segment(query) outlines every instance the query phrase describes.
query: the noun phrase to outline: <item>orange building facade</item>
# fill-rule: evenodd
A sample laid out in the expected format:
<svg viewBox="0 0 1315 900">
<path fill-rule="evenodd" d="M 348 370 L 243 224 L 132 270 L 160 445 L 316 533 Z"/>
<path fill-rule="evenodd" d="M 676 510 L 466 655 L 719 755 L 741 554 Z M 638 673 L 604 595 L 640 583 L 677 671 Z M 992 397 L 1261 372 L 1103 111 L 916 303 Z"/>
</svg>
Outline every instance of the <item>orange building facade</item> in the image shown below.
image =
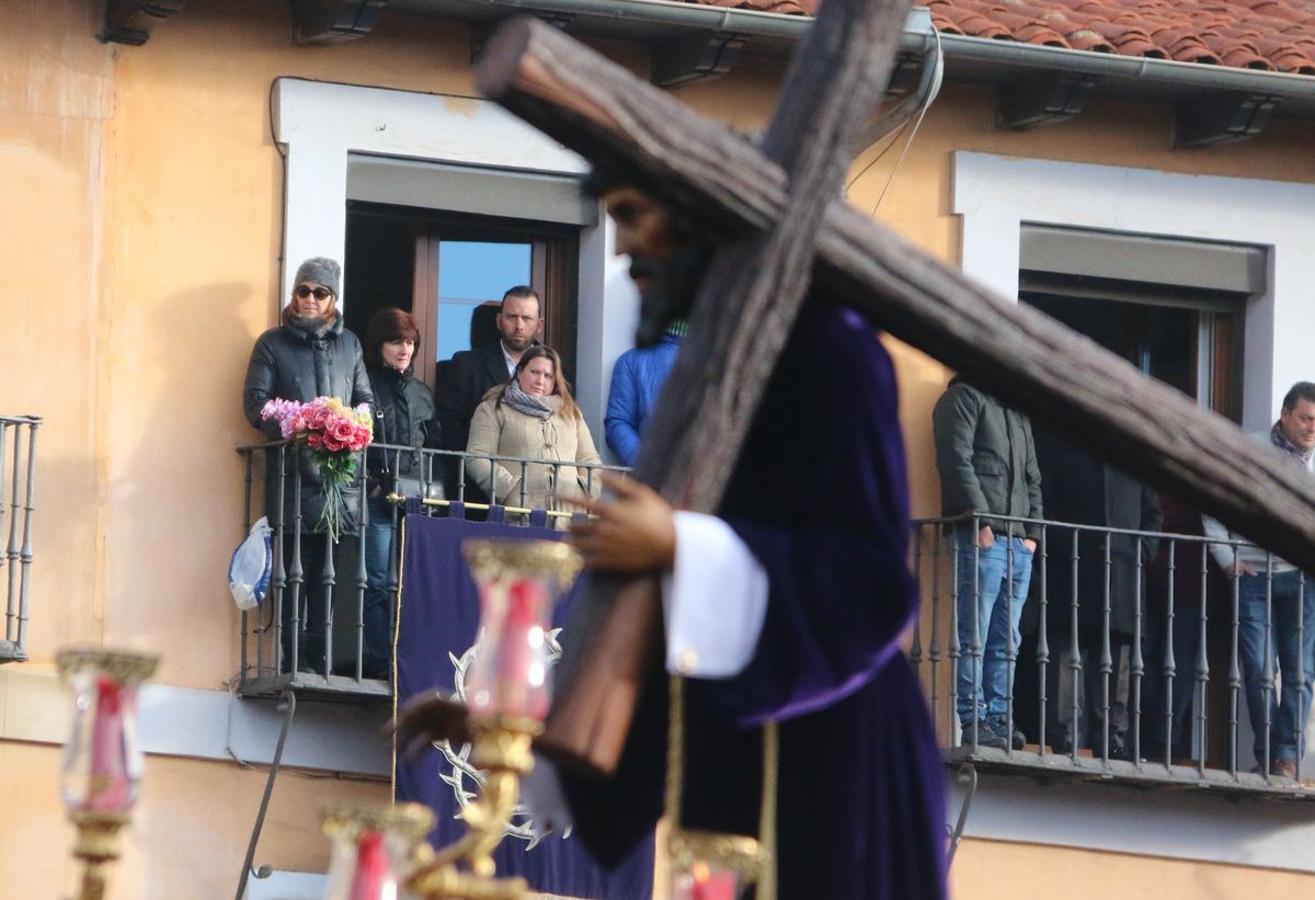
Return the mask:
<svg viewBox="0 0 1315 900">
<path fill-rule="evenodd" d="M 319 46 L 294 43 L 287 6 L 250 0 L 199 0 L 156 26 L 142 46 L 98 42 L 105 19 L 77 0 L 18 0 L 0 37 L 0 192 L 8 212 L 0 224 L 0 413 L 40 416 L 27 659 L 0 667 L 0 897 L 68 894 L 75 879 L 57 781 L 68 704 L 53 672 L 56 649 L 75 644 L 122 646 L 161 654 L 161 668 L 142 701 L 145 786 L 111 896 L 129 898 L 226 897 L 235 888 L 280 723 L 273 701 L 237 699 L 240 621 L 223 581 L 230 553 L 242 535 L 244 472 L 235 448 L 256 438 L 240 413 L 240 390 L 252 341 L 275 321 L 297 261 L 311 255 L 347 256 L 345 307 L 352 310 L 353 214 L 410 207 L 437 223 L 417 241 L 460 240 L 461 216 L 522 217 L 568 236 L 574 255 L 560 291 L 572 314 L 552 326 L 570 345 L 578 399 L 599 434 L 611 363 L 628 343 L 636 308 L 603 217 L 577 193 L 583 162 L 476 96 L 469 62 L 484 33 L 478 24 L 387 10 L 360 39 Z M 1311 373 L 1302 335 L 1315 330 L 1315 306 L 1303 295 L 1315 249 L 1300 214 L 1315 207 L 1315 124 L 1278 116 L 1250 141 L 1175 151 L 1171 104 L 1098 93 L 1073 120 L 1042 130 L 999 130 L 994 88 L 951 77 L 927 111 L 906 154 L 871 146 L 853 163 L 848 199 L 921 247 L 1012 296 L 1019 291 L 1019 223 L 1270 247 L 1265 285 L 1243 311 L 1237 417 L 1249 425 L 1268 423 L 1284 385 Z M 1235 804 L 1093 784 L 1061 789 L 999 775 L 984 781 L 951 877 L 957 897 L 1202 897 L 1303 897 L 1315 883 L 1301 848 L 1314 834 L 1303 805 Z M 277 873 L 250 896 L 314 896 L 315 882 L 284 873 L 324 873 L 329 853 L 317 816 L 323 805 L 388 798 L 389 749 L 376 737 L 387 707 L 303 703 L 254 862 Z M 750 40 L 729 72 L 670 88 L 681 102 L 750 132 L 767 122 L 784 69 L 779 49 L 759 54 Z M 930 410 L 951 373 L 915 349 L 889 340 L 898 369 L 915 515 L 935 515 L 940 499 L 931 446 Z M 645 78 L 662 58 L 650 42 L 594 37 L 593 46 Z M 417 298 L 417 272 L 395 275 Z"/>
</svg>

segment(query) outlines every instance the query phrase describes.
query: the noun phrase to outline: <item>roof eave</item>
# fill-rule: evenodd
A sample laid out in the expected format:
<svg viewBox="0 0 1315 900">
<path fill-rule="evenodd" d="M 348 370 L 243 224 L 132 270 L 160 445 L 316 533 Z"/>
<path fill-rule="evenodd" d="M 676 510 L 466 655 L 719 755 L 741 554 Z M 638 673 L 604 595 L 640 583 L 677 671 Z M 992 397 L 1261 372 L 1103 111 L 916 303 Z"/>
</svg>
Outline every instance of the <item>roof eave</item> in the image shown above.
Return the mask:
<svg viewBox="0 0 1315 900">
<path fill-rule="evenodd" d="M 945 34 L 942 39 L 947 79 L 997 84 L 1044 73 L 1062 73 L 1097 78 L 1100 92 L 1138 99 L 1172 102 L 1211 93 L 1273 97 L 1278 101 L 1277 111 L 1283 115 L 1315 119 L 1315 76 L 1101 53 L 1007 41 Z"/>
<path fill-rule="evenodd" d="M 949 34 L 941 34 L 947 80 L 996 84 L 1045 73 L 1085 74 L 1097 80 L 1097 93 L 1151 101 L 1174 102 L 1210 94 L 1255 95 L 1277 98 L 1279 114 L 1315 119 L 1315 76 L 1136 57 Z M 516 12 L 548 17 L 575 34 L 656 44 L 693 32 L 737 35 L 747 39 L 742 53 L 785 59 L 812 20 L 808 17 L 711 6 L 676 0 L 390 0 L 389 9 L 489 24 Z M 929 10 L 920 6 L 911 13 L 900 49 L 905 54 L 925 53 L 931 29 Z"/>
</svg>

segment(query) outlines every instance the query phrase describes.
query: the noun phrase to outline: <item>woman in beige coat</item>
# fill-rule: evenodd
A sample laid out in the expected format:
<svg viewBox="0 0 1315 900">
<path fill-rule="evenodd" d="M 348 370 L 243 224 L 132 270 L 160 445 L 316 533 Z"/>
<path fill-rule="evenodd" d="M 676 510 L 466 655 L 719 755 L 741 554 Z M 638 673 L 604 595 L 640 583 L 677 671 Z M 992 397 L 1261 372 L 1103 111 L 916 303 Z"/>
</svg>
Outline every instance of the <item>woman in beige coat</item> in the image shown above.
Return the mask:
<svg viewBox="0 0 1315 900">
<path fill-rule="evenodd" d="M 525 350 L 508 383 L 489 390 L 471 420 L 467 451 L 472 454 L 517 457 L 569 464 L 564 465 L 473 459 L 466 464 L 475 481 L 499 504 L 539 509 L 572 511 L 572 507 L 558 499 L 565 496 L 598 496 L 601 486 L 595 473 L 591 479 L 589 470 L 568 463 L 602 463 L 589 430 L 571 396 L 567 382 L 560 376 L 561 362 L 556 350 L 537 344 Z M 565 528 L 565 519 L 557 519 L 556 526 Z"/>
</svg>

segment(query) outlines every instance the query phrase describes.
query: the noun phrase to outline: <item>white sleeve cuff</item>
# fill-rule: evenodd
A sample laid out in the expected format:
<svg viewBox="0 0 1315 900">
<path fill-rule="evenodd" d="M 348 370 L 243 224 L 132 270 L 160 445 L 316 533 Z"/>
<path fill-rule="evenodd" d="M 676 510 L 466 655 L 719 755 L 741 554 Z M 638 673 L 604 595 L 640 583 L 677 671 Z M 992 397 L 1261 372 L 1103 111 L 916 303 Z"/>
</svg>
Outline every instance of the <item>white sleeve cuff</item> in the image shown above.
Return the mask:
<svg viewBox="0 0 1315 900">
<path fill-rule="evenodd" d="M 521 803 L 530 813 L 533 833 L 539 838 L 550 833 L 567 833 L 572 825 L 572 817 L 555 766 L 539 754 L 535 752 L 533 769 L 521 780 Z"/>
<path fill-rule="evenodd" d="M 766 571 L 725 521 L 713 516 L 687 512 L 675 512 L 676 551 L 673 571 L 663 577 L 663 595 L 667 641 L 666 663 L 669 673 L 706 678 L 730 678 L 740 673 L 753 658 L 766 613 L 769 583 Z"/>
<path fill-rule="evenodd" d="M 1236 563 L 1236 553 L 1233 545 L 1210 543 L 1208 548 L 1211 555 L 1221 569 L 1227 570 Z M 1209 516 L 1202 515 L 1204 536 L 1228 540 L 1232 537 L 1230 532 L 1223 524 Z"/>
</svg>

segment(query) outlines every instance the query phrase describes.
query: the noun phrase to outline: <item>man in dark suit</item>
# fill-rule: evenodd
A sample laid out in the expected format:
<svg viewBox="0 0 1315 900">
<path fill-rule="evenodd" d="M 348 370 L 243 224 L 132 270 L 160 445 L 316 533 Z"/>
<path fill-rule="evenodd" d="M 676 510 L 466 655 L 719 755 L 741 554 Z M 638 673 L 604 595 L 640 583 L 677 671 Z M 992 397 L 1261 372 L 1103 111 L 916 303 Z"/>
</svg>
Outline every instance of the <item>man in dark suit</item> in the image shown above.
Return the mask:
<svg viewBox="0 0 1315 900">
<path fill-rule="evenodd" d="M 1144 617 L 1140 630 L 1146 660 L 1159 659 L 1163 652 L 1150 648 L 1145 574 L 1158 551 L 1158 539 L 1092 530 L 1069 529 L 1052 526 L 1048 531 L 1050 565 L 1046 596 L 1049 643 L 1047 738 L 1056 752 L 1071 752 L 1074 739 L 1100 757 L 1104 753 L 1107 717 L 1110 758 L 1132 760 L 1130 695 L 1133 640 L 1138 633 L 1137 615 Z M 1158 533 L 1164 520 L 1157 493 L 1057 431 L 1039 426 L 1035 431 L 1036 454 L 1043 484 L 1045 508 L 1049 519 L 1070 524 Z M 1103 647 L 1110 650 L 1109 672 L 1102 673 Z M 1081 660 L 1081 671 L 1072 669 L 1074 651 Z M 1076 633 L 1072 622 L 1075 602 L 1078 608 Z M 1148 718 L 1143 714 L 1143 735 L 1149 732 Z M 1150 685 L 1143 687 L 1144 696 L 1151 695 Z M 1076 693 L 1072 679 L 1080 680 Z M 1150 744 L 1143 736 L 1142 748 Z M 1108 627 L 1108 645 L 1103 634 Z"/>
<path fill-rule="evenodd" d="M 495 321 L 500 339 L 455 354 L 449 365 L 443 367 L 435 390 L 435 417 L 441 429 L 443 449 L 465 451 L 468 439 L 470 422 L 475 410 L 489 389 L 507 381 L 524 351 L 536 342 L 543 324 L 542 305 L 537 293 L 530 287 L 521 285 L 510 288 L 504 295 Z M 450 498 L 456 496 L 454 483 L 448 485 Z M 449 480 L 456 478 L 454 467 Z"/>
</svg>

